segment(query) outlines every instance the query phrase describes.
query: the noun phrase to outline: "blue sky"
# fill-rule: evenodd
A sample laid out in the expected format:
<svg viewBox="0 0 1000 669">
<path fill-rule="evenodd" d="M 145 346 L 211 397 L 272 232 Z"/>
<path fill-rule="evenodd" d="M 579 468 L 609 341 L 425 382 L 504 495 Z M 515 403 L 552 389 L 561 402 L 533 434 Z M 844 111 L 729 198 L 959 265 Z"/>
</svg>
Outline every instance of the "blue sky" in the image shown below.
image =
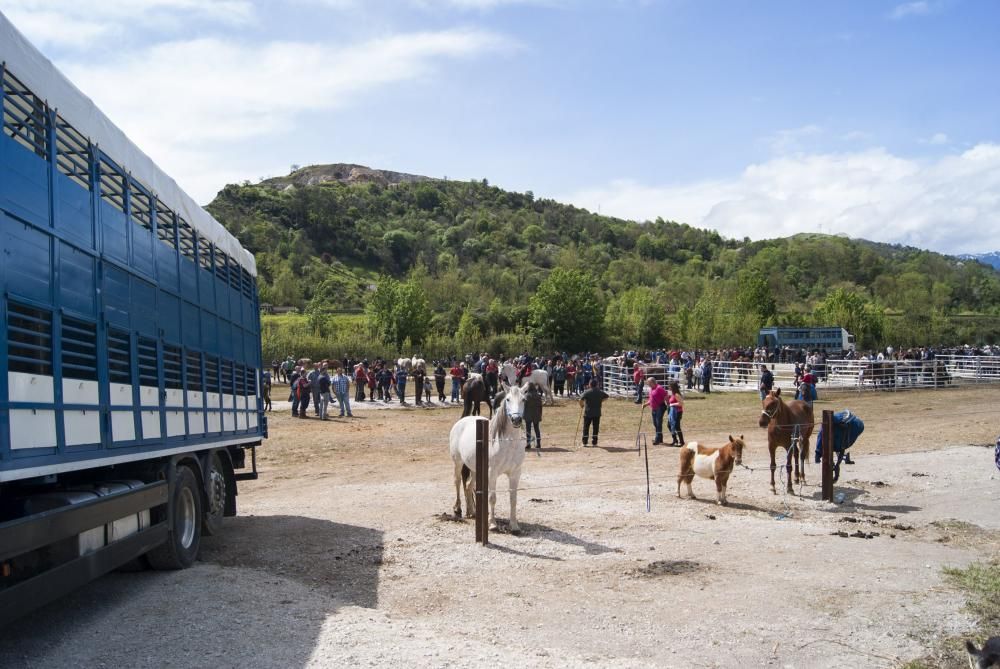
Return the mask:
<svg viewBox="0 0 1000 669">
<path fill-rule="evenodd" d="M 197 200 L 207 203 L 224 184 L 287 173 L 291 164 L 347 162 L 454 179 L 487 178 L 495 184 L 638 220 L 661 217 L 717 229 L 728 237 L 766 238 L 806 231 L 837 233 L 958 253 L 1000 250 L 1000 3 L 985 0 L 726 2 L 683 0 L 259 0 L 0 0 L 0 10 Z"/>
</svg>

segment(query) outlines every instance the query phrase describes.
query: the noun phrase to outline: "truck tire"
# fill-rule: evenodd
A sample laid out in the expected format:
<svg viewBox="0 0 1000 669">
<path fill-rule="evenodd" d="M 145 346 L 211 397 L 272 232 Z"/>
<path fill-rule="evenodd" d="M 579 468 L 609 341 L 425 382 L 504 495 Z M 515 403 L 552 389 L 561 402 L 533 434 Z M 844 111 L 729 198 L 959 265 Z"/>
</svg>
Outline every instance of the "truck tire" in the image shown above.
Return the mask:
<svg viewBox="0 0 1000 669">
<path fill-rule="evenodd" d="M 204 517 L 202 529 L 204 533 L 209 536 L 217 535 L 221 531 L 225 512 L 228 490 L 226 470 L 221 456 L 217 450 L 210 455 L 208 468 L 205 473 L 207 504 L 204 510 Z"/>
<path fill-rule="evenodd" d="M 202 520 L 202 499 L 197 478 L 189 466 L 181 465 L 176 468 L 174 484 L 168 508 L 172 515 L 171 527 L 165 543 L 149 552 L 147 556 L 149 563 L 155 570 L 173 570 L 187 568 L 195 562 L 199 550 Z"/>
</svg>

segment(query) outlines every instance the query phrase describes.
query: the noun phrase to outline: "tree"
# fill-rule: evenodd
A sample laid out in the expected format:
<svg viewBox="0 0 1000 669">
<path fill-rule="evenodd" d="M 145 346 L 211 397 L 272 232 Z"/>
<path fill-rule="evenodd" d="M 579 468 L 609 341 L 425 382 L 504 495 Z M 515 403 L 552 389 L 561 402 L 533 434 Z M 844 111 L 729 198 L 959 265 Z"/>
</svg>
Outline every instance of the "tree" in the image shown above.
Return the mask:
<svg viewBox="0 0 1000 669">
<path fill-rule="evenodd" d="M 620 348 L 656 348 L 663 345 L 666 316 L 664 309 L 658 302 L 651 288 L 639 286 L 628 290 L 609 304 L 605 318 L 605 330 L 610 340 Z"/>
<path fill-rule="evenodd" d="M 407 339 L 416 346 L 423 342 L 429 332 L 432 316 L 427 296 L 415 276 L 403 284 L 391 277 L 383 275 L 379 280 L 374 293 L 366 306 L 366 313 L 372 333 L 384 343 L 393 343 L 399 351 Z"/>
<path fill-rule="evenodd" d="M 598 347 L 604 319 L 604 307 L 598 295 L 596 283 L 592 276 L 579 270 L 555 268 L 540 285 L 529 301 L 530 324 L 535 340 L 550 342 L 555 347 L 573 350 L 586 350 Z"/>
<path fill-rule="evenodd" d="M 766 280 L 759 273 L 751 273 L 740 277 L 738 281 L 736 302 L 739 308 L 744 314 L 754 317 L 758 322 L 758 327 L 766 323 L 777 314 L 777 305 Z"/>
<path fill-rule="evenodd" d="M 855 336 L 857 345 L 863 349 L 872 349 L 880 346 L 884 342 L 885 324 L 881 309 L 858 293 L 838 288 L 830 292 L 826 297 L 814 310 L 814 320 L 819 325 L 836 325 L 846 329 Z"/>
<path fill-rule="evenodd" d="M 398 300 L 392 312 L 396 328 L 396 334 L 394 342 L 398 349 L 402 347 L 404 340 L 409 339 L 412 344 L 419 345 L 423 343 L 430 329 L 432 314 L 426 294 L 420 284 L 412 279 L 400 285 L 397 293 Z"/>
<path fill-rule="evenodd" d="M 383 343 L 394 342 L 397 338 L 397 331 L 393 316 L 394 305 L 399 301 L 400 283 L 395 279 L 386 275 L 382 275 L 377 282 L 375 291 L 366 305 L 365 311 L 371 333 Z"/>
</svg>

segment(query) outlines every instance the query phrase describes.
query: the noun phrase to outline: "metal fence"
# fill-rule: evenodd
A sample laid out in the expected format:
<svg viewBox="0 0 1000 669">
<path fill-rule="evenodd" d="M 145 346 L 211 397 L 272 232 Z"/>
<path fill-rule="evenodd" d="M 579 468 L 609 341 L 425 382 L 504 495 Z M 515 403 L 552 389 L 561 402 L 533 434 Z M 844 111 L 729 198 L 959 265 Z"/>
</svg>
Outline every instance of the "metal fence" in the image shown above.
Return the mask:
<svg viewBox="0 0 1000 669">
<path fill-rule="evenodd" d="M 813 370 L 819 379 L 818 390 L 893 391 L 915 388 L 934 388 L 983 383 L 1000 383 L 1000 356 L 971 356 L 939 355 L 933 360 L 893 360 L 875 361 L 853 360 L 828 360 L 826 365 Z M 714 361 L 710 389 L 714 391 L 756 391 L 759 385 L 760 363 L 720 361 Z M 609 394 L 623 396 L 636 394 L 630 368 L 606 363 L 603 369 L 603 386 Z M 676 379 L 683 389 L 689 387 L 685 372 L 680 366 L 660 365 L 645 365 L 646 376 L 655 378 L 662 384 Z M 790 363 L 769 364 L 777 387 L 794 388 L 794 365 Z M 695 367 L 692 374 L 691 386 L 698 391 L 703 388 L 702 369 Z"/>
</svg>

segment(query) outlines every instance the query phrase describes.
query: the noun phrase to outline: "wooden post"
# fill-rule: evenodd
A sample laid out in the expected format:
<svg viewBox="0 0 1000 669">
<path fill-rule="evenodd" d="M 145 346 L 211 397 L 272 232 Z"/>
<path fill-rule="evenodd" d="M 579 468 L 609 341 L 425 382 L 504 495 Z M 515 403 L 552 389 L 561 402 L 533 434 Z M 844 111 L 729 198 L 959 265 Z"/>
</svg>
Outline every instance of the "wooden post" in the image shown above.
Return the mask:
<svg viewBox="0 0 1000 669">
<path fill-rule="evenodd" d="M 822 499 L 825 501 L 833 501 L 833 466 L 832 459 L 833 455 L 834 423 L 832 410 L 824 410 L 822 417 L 822 427 L 824 435 L 822 447 Z"/>
<path fill-rule="evenodd" d="M 476 541 L 484 545 L 488 544 L 489 522 L 488 500 L 489 492 L 489 421 L 482 419 L 476 421 Z"/>
</svg>

